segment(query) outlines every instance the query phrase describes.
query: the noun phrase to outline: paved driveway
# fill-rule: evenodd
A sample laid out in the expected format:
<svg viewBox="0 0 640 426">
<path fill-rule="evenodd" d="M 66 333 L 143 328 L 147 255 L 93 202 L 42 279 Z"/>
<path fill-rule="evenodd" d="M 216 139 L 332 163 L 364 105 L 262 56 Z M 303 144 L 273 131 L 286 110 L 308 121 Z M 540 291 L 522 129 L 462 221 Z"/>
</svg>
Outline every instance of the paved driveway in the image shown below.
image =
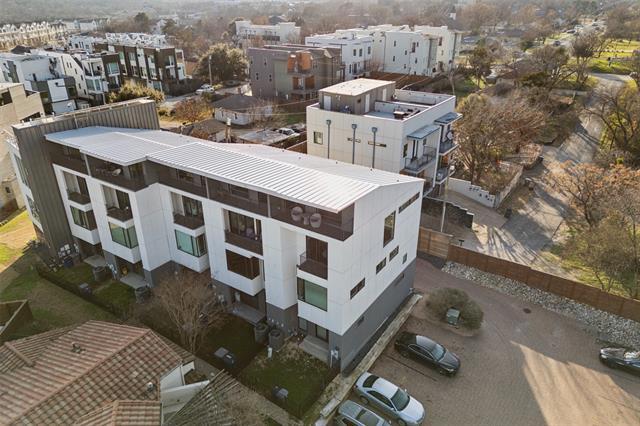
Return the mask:
<svg viewBox="0 0 640 426">
<path fill-rule="evenodd" d="M 424 261 L 419 260 L 415 286 L 418 290 L 427 292 L 437 287 L 448 286 L 464 289 L 484 307 L 485 323 L 477 336 L 467 337 L 429 321 L 424 314 L 424 299 L 415 308 L 405 326 L 408 330 L 429 335 L 458 354 L 463 362 L 459 375 L 453 378 L 442 377 L 433 370 L 401 357 L 390 345 L 374 365 L 372 371 L 403 387 L 424 404 L 427 410 L 427 424 L 438 425 L 640 425 L 640 379 L 622 372 L 608 369 L 599 363 L 597 356 L 599 346 L 593 337 L 585 332 L 581 324 L 537 306 L 532 306 L 513 298 L 442 272 Z M 524 308 L 530 309 L 531 313 L 525 313 Z"/>
</svg>

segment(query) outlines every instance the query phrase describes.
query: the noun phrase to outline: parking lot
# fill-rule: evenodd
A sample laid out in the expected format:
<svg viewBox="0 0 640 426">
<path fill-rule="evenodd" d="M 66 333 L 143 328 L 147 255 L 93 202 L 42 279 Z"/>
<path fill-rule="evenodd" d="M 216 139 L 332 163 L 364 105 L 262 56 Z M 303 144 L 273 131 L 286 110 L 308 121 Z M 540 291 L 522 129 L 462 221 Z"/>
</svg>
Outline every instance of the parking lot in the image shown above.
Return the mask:
<svg viewBox="0 0 640 426">
<path fill-rule="evenodd" d="M 440 425 L 640 425 L 640 378 L 601 365 L 598 359 L 599 344 L 578 322 L 480 286 L 469 281 L 456 278 L 437 269 L 427 262 L 419 259 L 415 286 L 420 291 L 427 292 L 437 287 L 456 287 L 467 291 L 484 309 L 485 321 L 479 333 L 474 336 L 427 319 L 424 298 L 414 309 L 403 329 L 431 337 L 459 355 L 462 365 L 459 374 L 453 378 L 444 377 L 427 367 L 402 357 L 390 344 L 370 370 L 405 389 L 425 406 L 427 417 L 425 424 Z"/>
</svg>

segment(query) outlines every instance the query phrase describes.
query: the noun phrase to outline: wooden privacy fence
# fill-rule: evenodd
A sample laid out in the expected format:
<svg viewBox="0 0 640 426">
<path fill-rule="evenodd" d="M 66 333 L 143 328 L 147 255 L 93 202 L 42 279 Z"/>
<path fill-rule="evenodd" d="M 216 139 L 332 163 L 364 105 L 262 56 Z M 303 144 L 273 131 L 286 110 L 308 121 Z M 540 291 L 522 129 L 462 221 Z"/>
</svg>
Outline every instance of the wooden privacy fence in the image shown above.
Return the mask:
<svg viewBox="0 0 640 426">
<path fill-rule="evenodd" d="M 446 259 L 448 258 L 448 252 L 451 244 L 452 236 L 448 234 L 446 234 L 429 229 L 421 227 L 419 232 L 418 251 L 426 254 Z"/>
<path fill-rule="evenodd" d="M 533 269 L 528 266 L 480 253 L 458 246 L 449 244 L 445 259 L 490 273 L 512 279 L 538 289 L 571 299 L 598 309 L 640 322 L 640 301 L 626 298 L 611 294 L 594 287 Z M 423 233 L 421 231 L 420 242 L 422 242 Z"/>
</svg>

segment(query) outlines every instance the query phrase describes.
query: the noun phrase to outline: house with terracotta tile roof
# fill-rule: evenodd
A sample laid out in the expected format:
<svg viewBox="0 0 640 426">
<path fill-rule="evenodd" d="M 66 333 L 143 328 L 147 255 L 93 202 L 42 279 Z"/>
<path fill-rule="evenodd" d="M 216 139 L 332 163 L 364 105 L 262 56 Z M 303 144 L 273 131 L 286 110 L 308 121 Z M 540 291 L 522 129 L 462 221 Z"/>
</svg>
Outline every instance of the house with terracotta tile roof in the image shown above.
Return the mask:
<svg viewBox="0 0 640 426">
<path fill-rule="evenodd" d="M 73 424 L 90 425 L 123 424 L 121 420 L 127 419 L 126 424 L 139 426 L 158 425 L 177 412 L 194 396 L 211 384 L 209 380 L 189 384 L 185 376 L 194 369 L 194 357 L 187 352 L 179 351 L 149 329 L 95 321 L 91 321 L 78 325 L 59 329 L 4 343 L 0 348 L 0 425 L 21 424 Z"/>
</svg>

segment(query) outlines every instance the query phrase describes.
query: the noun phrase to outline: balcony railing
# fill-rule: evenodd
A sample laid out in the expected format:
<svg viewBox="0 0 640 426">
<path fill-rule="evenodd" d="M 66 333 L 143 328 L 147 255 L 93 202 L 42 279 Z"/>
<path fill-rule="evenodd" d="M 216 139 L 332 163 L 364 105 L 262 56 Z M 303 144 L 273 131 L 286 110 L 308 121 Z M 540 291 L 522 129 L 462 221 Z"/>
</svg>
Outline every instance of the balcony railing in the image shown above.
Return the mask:
<svg viewBox="0 0 640 426">
<path fill-rule="evenodd" d="M 435 149 L 431 148 L 426 149 L 422 156 L 410 158 L 405 158 L 405 170 L 417 173 L 425 169 L 428 164 L 435 159 L 436 153 Z"/>
<path fill-rule="evenodd" d="M 135 191 L 141 190 L 147 186 L 143 177 L 127 177 L 123 175 L 121 169 L 112 170 L 96 167 L 91 170 L 92 176 L 104 181 Z"/>
<path fill-rule="evenodd" d="M 307 253 L 306 252 L 300 255 L 300 261 L 298 267 L 298 269 L 324 279 L 327 279 L 328 273 L 327 264 L 321 262 L 307 257 Z"/>
<path fill-rule="evenodd" d="M 122 222 L 125 222 L 133 218 L 131 208 L 127 208 L 111 207 L 107 207 L 107 216 L 118 220 Z"/>
<path fill-rule="evenodd" d="M 87 174 L 87 169 L 85 161 L 83 158 L 75 157 L 68 156 L 61 153 L 52 153 L 51 156 L 53 162 L 59 165 L 84 174 Z"/>
<path fill-rule="evenodd" d="M 350 237 L 353 233 L 353 219 L 349 220 L 342 224 L 334 223 L 321 216 L 321 220 L 320 224 L 312 224 L 311 219 L 311 215 L 303 213 L 298 221 L 292 217 L 291 208 L 287 208 L 285 209 L 272 206 L 271 217 L 277 220 L 305 229 L 343 241 Z"/>
<path fill-rule="evenodd" d="M 257 200 L 249 199 L 239 196 L 234 195 L 228 192 L 222 191 L 217 191 L 214 197 L 214 199 L 228 205 L 232 206 L 265 216 L 269 215 L 268 214 L 268 204 Z"/>
<path fill-rule="evenodd" d="M 188 216 L 177 213 L 174 213 L 174 223 L 185 227 L 193 230 L 204 226 L 204 220 L 202 216 Z"/>
<path fill-rule="evenodd" d="M 441 182 L 446 179 L 449 176 L 450 172 L 450 168 L 451 167 L 447 166 L 441 168 L 437 170 L 436 175 L 436 182 Z"/>
<path fill-rule="evenodd" d="M 439 152 L 442 156 L 458 146 L 456 144 L 453 139 L 447 139 L 447 140 L 440 142 L 440 147 Z"/>
<path fill-rule="evenodd" d="M 168 186 L 188 192 L 192 194 L 201 196 L 206 198 L 207 194 L 206 187 L 183 179 L 179 179 L 170 175 L 169 173 L 164 172 L 159 174 L 159 182 Z"/>
<path fill-rule="evenodd" d="M 91 202 L 90 199 L 89 195 L 74 191 L 68 191 L 68 199 L 76 203 L 83 205 L 89 204 Z"/>
<path fill-rule="evenodd" d="M 235 233 L 229 230 L 225 230 L 225 241 L 228 243 L 255 253 L 262 255 L 263 253 L 262 241 L 260 236 L 250 237 L 241 234 Z"/>
</svg>

